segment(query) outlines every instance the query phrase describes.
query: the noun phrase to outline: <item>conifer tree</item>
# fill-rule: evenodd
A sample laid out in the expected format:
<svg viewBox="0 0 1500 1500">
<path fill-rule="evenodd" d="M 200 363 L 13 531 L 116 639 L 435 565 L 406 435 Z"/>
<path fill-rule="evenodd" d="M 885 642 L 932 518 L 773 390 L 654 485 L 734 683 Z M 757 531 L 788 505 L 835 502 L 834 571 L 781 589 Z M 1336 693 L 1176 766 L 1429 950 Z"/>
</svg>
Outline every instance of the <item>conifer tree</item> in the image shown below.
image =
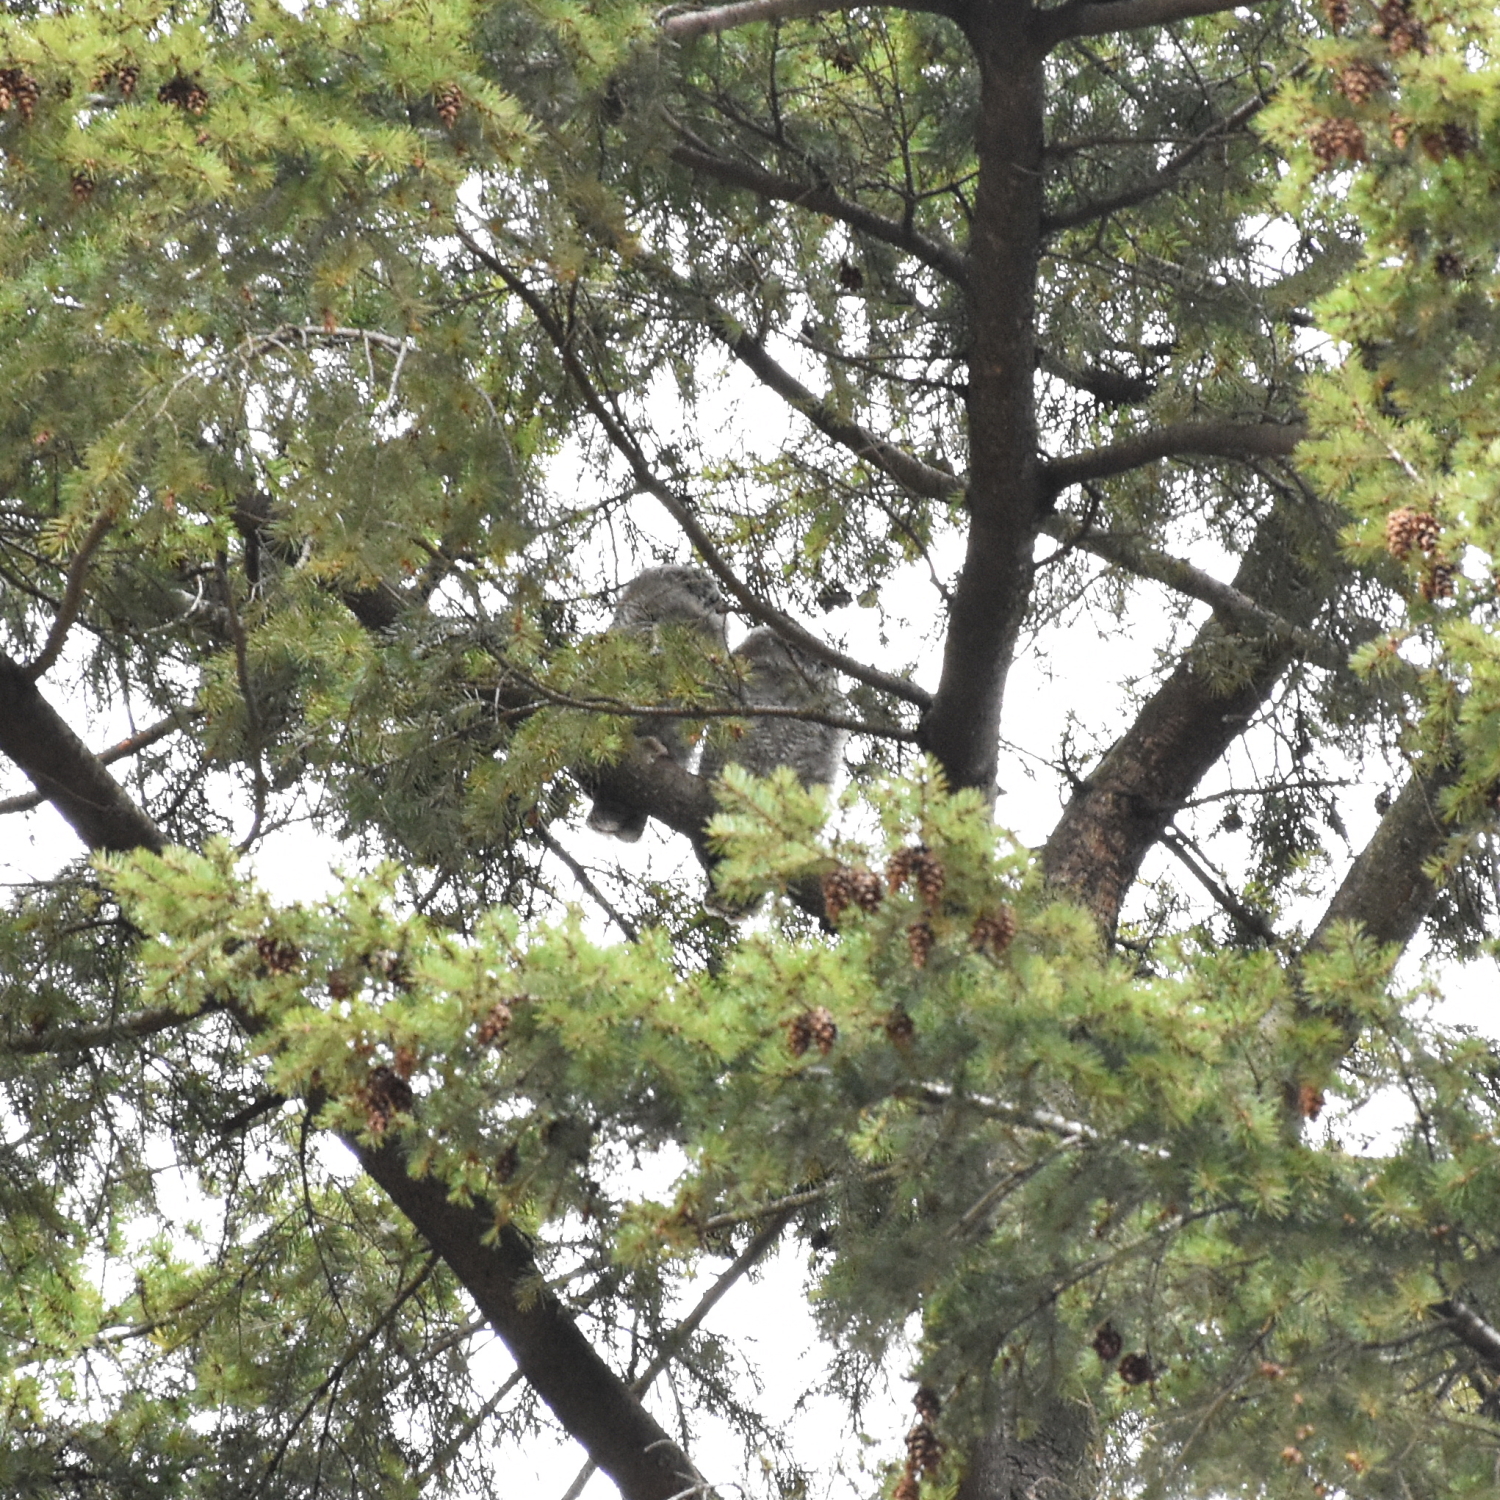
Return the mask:
<svg viewBox="0 0 1500 1500">
<path fill-rule="evenodd" d="M 825 1486 L 766 1412 L 711 1309 L 778 1246 L 804 1260 L 834 1392 L 856 1421 L 876 1375 L 915 1382 L 911 1428 L 877 1434 L 868 1493 L 984 1500 L 1148 1494 L 1427 1496 L 1490 1493 L 1500 1459 L 1500 1059 L 1391 978 L 1413 938 L 1454 959 L 1490 951 L 1500 715 L 1496 621 L 1500 108 L 1494 15 L 1480 0 L 1230 4 L 1220 0 L 744 0 L 661 9 L 632 0 L 358 0 L 318 6 L 75 2 L 0 13 L 0 734 L 12 827 L 47 803 L 78 836 L 79 858 L 14 891 L 0 921 L 0 1490 L 23 1497 L 505 1494 L 503 1448 L 555 1419 L 627 1500 Z M 733 763 L 752 707 L 732 656 L 703 631 L 606 629 L 629 578 L 666 561 L 699 568 L 735 611 L 844 684 L 777 710 L 850 737 L 836 793 Z M 1105 738 L 1067 728 L 1024 795 L 1056 812 L 1030 847 L 1004 830 L 1020 792 L 996 788 L 1014 664 L 1061 659 L 1078 630 L 1131 633 L 1160 664 L 1117 690 Z M 326 900 L 294 902 L 256 879 L 254 855 L 304 824 L 348 866 Z M 648 877 L 582 831 L 598 795 L 653 820 Z M 705 780 L 645 730 L 672 721 L 674 747 L 708 737 L 723 775 Z M 726 1418 L 756 1462 L 698 1448 L 704 1416 Z M 1354 1111 L 1396 1098 L 1401 1122 L 1362 1147 Z M 487 1386 L 475 1351 L 494 1334 L 516 1373 Z M 1345 829 L 1383 778 L 1372 835 L 1357 849 Z"/>
</svg>

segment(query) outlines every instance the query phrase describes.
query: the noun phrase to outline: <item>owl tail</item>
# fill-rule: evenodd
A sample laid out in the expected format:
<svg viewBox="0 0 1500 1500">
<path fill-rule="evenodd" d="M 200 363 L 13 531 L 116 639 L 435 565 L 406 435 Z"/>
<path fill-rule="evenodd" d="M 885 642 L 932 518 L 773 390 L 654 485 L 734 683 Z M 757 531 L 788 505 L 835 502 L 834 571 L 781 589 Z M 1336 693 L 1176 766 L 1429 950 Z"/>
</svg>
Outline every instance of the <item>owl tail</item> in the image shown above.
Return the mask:
<svg viewBox="0 0 1500 1500">
<path fill-rule="evenodd" d="M 587 817 L 587 826 L 593 831 L 615 837 L 627 843 L 637 842 L 643 834 L 648 818 L 645 812 L 621 803 L 595 800 Z"/>
</svg>

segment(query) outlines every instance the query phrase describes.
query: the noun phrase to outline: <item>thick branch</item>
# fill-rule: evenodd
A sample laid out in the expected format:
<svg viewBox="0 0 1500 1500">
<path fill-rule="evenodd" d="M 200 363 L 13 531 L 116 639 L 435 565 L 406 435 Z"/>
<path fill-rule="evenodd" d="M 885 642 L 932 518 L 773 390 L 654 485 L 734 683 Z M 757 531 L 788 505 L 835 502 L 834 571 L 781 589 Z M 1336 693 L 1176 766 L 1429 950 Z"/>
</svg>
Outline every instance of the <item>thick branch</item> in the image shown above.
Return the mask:
<svg viewBox="0 0 1500 1500">
<path fill-rule="evenodd" d="M 1261 633 L 1294 649 L 1299 658 L 1335 671 L 1347 666 L 1347 653 L 1315 632 L 1302 628 L 1256 602 L 1243 592 L 1191 564 L 1120 533 L 1087 531 L 1083 519 L 1064 512 L 1047 517 L 1042 529 L 1064 543 L 1116 565 L 1137 576 L 1159 582 L 1175 591 L 1208 604 L 1222 620 L 1248 633 Z"/>
<path fill-rule="evenodd" d="M 211 1003 L 196 1011 L 184 1012 L 168 1008 L 161 1008 L 139 1012 L 96 1026 L 64 1031 L 45 1029 L 36 1035 L 12 1037 L 0 1042 L 0 1051 L 13 1055 L 71 1055 L 124 1041 L 140 1039 L 189 1025 L 204 1016 L 217 1013 L 224 1009 L 220 1004 Z"/>
<path fill-rule="evenodd" d="M 756 165 L 730 160 L 710 152 L 700 141 L 674 148 L 671 159 L 694 171 L 731 186 L 744 188 L 766 199 L 786 202 L 848 224 L 858 231 L 908 252 L 914 257 L 962 286 L 967 280 L 967 262 L 963 254 L 950 245 L 929 238 L 904 223 L 876 213 L 846 199 L 827 184 L 806 183 L 774 174 Z"/>
<path fill-rule="evenodd" d="M 18 764 L 44 798 L 51 802 L 90 848 L 123 851 L 144 847 L 158 852 L 166 845 L 162 834 L 39 692 L 26 670 L 0 652 L 0 750 Z"/>
<path fill-rule="evenodd" d="M 1261 633 L 1246 642 L 1247 657 L 1239 683 L 1226 689 L 1197 664 L 1204 651 L 1222 650 L 1226 630 L 1217 620 L 1206 623 L 1179 665 L 1144 706 L 1135 721 L 1076 791 L 1042 851 L 1048 878 L 1091 909 L 1105 930 L 1111 932 L 1140 863 L 1204 775 L 1227 751 L 1268 697 L 1294 653 L 1286 642 Z M 1303 629 L 1314 619 L 1324 597 L 1277 514 L 1273 514 L 1264 523 L 1236 578 L 1236 591 L 1269 600 L 1278 616 Z"/>
<path fill-rule="evenodd" d="M 866 0 L 737 0 L 737 2 L 694 11 L 663 12 L 658 23 L 663 34 L 675 40 L 683 41 L 763 21 L 804 18 L 820 14 L 854 9 Z M 949 15 L 951 8 L 940 0 L 881 0 L 889 8 L 916 10 Z"/>
<path fill-rule="evenodd" d="M 561 1423 L 615 1483 L 626 1500 L 669 1500 L 701 1482 L 689 1459 L 646 1410 L 624 1381 L 607 1365 L 544 1282 L 526 1238 L 510 1223 L 496 1229 L 492 1210 L 453 1203 L 444 1184 L 429 1177 L 417 1179 L 409 1173 L 404 1153 L 393 1143 L 376 1148 L 350 1143 L 362 1166 L 440 1254 L 504 1342 L 522 1372 Z"/>
<path fill-rule="evenodd" d="M 136 753 L 181 728 L 185 719 L 198 716 L 196 711 L 185 711 L 170 716 L 98 753 L 97 758 L 101 765 L 107 765 Z M 47 800 L 45 793 L 36 793 L 0 800 L 0 815 L 31 811 Z"/>
<path fill-rule="evenodd" d="M 1103 4 L 1089 0 L 1070 0 L 1066 4 L 1044 13 L 1038 18 L 1038 27 L 1044 46 L 1050 49 L 1068 38 L 1091 36 L 1169 24 L 1173 22 L 1235 9 L 1235 0 L 1106 0 Z"/>
<path fill-rule="evenodd" d="M 1453 831 L 1438 809 L 1439 794 L 1456 780 L 1460 769 L 1456 762 L 1413 774 L 1383 817 L 1368 845 L 1357 857 L 1308 941 L 1311 948 L 1324 945 L 1336 924 L 1355 923 L 1375 942 L 1405 947 L 1419 927 L 1436 894 L 1436 885 L 1425 869 Z"/>
<path fill-rule="evenodd" d="M 1042 466 L 1042 481 L 1048 492 L 1055 495 L 1073 484 L 1110 477 L 1165 458 L 1202 456 L 1238 459 L 1289 456 L 1308 431 L 1302 424 L 1246 423 L 1225 420 L 1180 423 L 1142 433 L 1106 447 L 1046 462 Z"/>
<path fill-rule="evenodd" d="M 1500 1331 L 1482 1318 L 1472 1309 L 1458 1299 L 1450 1298 L 1434 1305 L 1433 1310 L 1447 1325 L 1460 1341 L 1480 1357 L 1492 1372 L 1500 1372 Z"/>
</svg>

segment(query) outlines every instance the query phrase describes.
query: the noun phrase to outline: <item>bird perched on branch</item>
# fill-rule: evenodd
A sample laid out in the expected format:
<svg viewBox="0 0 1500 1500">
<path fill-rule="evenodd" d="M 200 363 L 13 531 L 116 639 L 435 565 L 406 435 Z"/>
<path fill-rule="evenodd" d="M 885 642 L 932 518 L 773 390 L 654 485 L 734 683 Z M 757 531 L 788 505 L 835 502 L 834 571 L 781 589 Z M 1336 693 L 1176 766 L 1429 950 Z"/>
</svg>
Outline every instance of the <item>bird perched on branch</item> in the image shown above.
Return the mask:
<svg viewBox="0 0 1500 1500">
<path fill-rule="evenodd" d="M 731 655 L 739 674 L 739 694 L 748 709 L 749 726 L 737 740 L 711 739 L 705 749 L 699 773 L 706 778 L 716 777 L 728 763 L 736 763 L 757 776 L 767 776 L 779 766 L 790 766 L 804 787 L 832 784 L 847 733 L 823 723 L 783 716 L 754 716 L 755 706 L 806 710 L 811 713 L 836 714 L 841 706 L 835 670 L 782 641 L 769 627 L 759 627 L 751 632 Z"/>
<path fill-rule="evenodd" d="M 655 639 L 663 627 L 680 627 L 700 635 L 706 649 L 727 649 L 725 626 L 729 606 L 715 581 L 705 572 L 685 565 L 647 568 L 624 587 L 609 631 Z M 604 796 L 596 799 L 587 818 L 589 828 L 633 843 L 640 838 L 647 821 L 647 811 Z M 636 720 L 635 732 L 680 765 L 685 764 L 692 747 L 679 719 L 651 716 Z"/>
</svg>

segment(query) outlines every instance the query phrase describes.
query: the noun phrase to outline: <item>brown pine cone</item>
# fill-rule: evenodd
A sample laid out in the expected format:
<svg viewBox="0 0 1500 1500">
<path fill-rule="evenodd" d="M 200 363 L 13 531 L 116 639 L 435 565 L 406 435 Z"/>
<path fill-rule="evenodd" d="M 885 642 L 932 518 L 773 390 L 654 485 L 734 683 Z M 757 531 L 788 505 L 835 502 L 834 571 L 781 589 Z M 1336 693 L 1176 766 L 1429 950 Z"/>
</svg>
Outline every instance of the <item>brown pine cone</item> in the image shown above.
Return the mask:
<svg viewBox="0 0 1500 1500">
<path fill-rule="evenodd" d="M 830 1011 L 823 1007 L 816 1007 L 806 1014 L 810 1042 L 818 1047 L 820 1054 L 827 1056 L 836 1042 L 838 1034 L 837 1025 Z"/>
<path fill-rule="evenodd" d="M 1420 138 L 1421 147 L 1430 160 L 1439 163 L 1451 156 L 1462 158 L 1474 149 L 1475 141 L 1471 132 L 1464 126 L 1450 121 L 1438 131 L 1423 133 Z"/>
<path fill-rule="evenodd" d="M 933 1473 L 941 1462 L 942 1448 L 932 1427 L 925 1421 L 920 1421 L 907 1433 L 908 1472 Z"/>
<path fill-rule="evenodd" d="M 1335 84 L 1338 90 L 1356 106 L 1362 105 L 1375 94 L 1388 88 L 1388 80 L 1384 72 L 1376 65 L 1364 60 L 1355 60 L 1344 67 L 1336 77 Z"/>
<path fill-rule="evenodd" d="M 1408 506 L 1391 511 L 1386 520 L 1385 541 L 1387 551 L 1398 560 L 1405 559 L 1414 548 L 1430 554 L 1441 538 L 1441 524 L 1432 512 L 1420 511 Z"/>
<path fill-rule="evenodd" d="M 512 1141 L 506 1144 L 497 1155 L 494 1170 L 496 1178 L 500 1183 L 507 1183 L 513 1179 L 519 1163 L 519 1152 L 516 1143 Z"/>
<path fill-rule="evenodd" d="M 868 913 L 873 913 L 879 909 L 884 897 L 884 886 L 879 876 L 873 872 L 862 868 L 851 870 L 850 883 L 852 902 Z"/>
<path fill-rule="evenodd" d="M 180 74 L 159 88 L 157 96 L 159 102 L 177 107 L 184 112 L 193 116 L 202 116 L 209 103 L 209 95 L 196 80 Z"/>
<path fill-rule="evenodd" d="M 826 915 L 830 922 L 836 922 L 847 906 L 854 902 L 854 871 L 848 866 L 840 864 L 823 876 L 822 887 Z"/>
<path fill-rule="evenodd" d="M 902 1475 L 892 1493 L 891 1500 L 920 1500 L 919 1482 L 908 1468 Z"/>
<path fill-rule="evenodd" d="M 886 880 L 892 891 L 901 890 L 912 871 L 912 862 L 924 846 L 908 846 L 897 850 L 889 857 L 886 867 Z"/>
<path fill-rule="evenodd" d="M 102 70 L 93 81 L 93 87 L 100 91 L 113 87 L 118 88 L 121 95 L 127 100 L 133 96 L 140 77 L 140 69 L 137 65 L 126 62 L 110 64 Z"/>
<path fill-rule="evenodd" d="M 1007 905 L 1001 905 L 992 912 L 977 917 L 970 932 L 970 943 L 975 950 L 989 953 L 996 957 L 1000 956 L 1014 939 L 1018 926 L 1015 912 Z"/>
<path fill-rule="evenodd" d="M 20 67 L 0 68 L 0 113 L 8 112 L 13 105 L 17 107 L 23 120 L 30 121 L 42 91 L 37 80 Z"/>
<path fill-rule="evenodd" d="M 1428 47 L 1424 25 L 1411 14 L 1410 0 L 1387 0 L 1379 9 L 1376 22 L 1370 27 L 1370 34 L 1386 41 L 1388 50 L 1394 58 L 1413 50 L 1425 53 Z"/>
<path fill-rule="evenodd" d="M 503 1036 L 511 1023 L 513 1012 L 509 1001 L 501 999 L 493 1005 L 477 1029 L 476 1039 L 481 1046 L 487 1046 Z"/>
<path fill-rule="evenodd" d="M 1431 602 L 1452 597 L 1454 593 L 1454 582 L 1456 570 L 1453 564 L 1445 561 L 1438 560 L 1430 563 L 1424 572 L 1420 582 L 1420 592 L 1426 601 Z"/>
<path fill-rule="evenodd" d="M 1118 1369 L 1121 1379 L 1130 1385 L 1141 1385 L 1153 1379 L 1155 1373 L 1150 1361 L 1144 1354 L 1132 1353 L 1124 1357 L 1120 1362 Z"/>
<path fill-rule="evenodd" d="M 1356 120 L 1340 117 L 1323 120 L 1311 130 L 1308 139 L 1314 155 L 1322 167 L 1329 168 L 1341 159 L 1360 161 L 1366 160 L 1367 148 L 1364 133 Z"/>
<path fill-rule="evenodd" d="M 810 1013 L 804 1012 L 792 1018 L 786 1025 L 787 1046 L 795 1058 L 805 1054 L 813 1041 L 812 1027 Z"/>
<path fill-rule="evenodd" d="M 97 187 L 97 183 L 90 170 L 84 167 L 79 167 L 72 170 L 70 181 L 70 192 L 76 202 L 85 202 L 92 197 Z"/>
<path fill-rule="evenodd" d="M 1467 276 L 1467 268 L 1462 256 L 1451 250 L 1443 250 L 1433 257 L 1433 270 L 1441 277 L 1448 280 L 1459 279 Z"/>
<path fill-rule="evenodd" d="M 1091 1345 L 1100 1359 L 1107 1364 L 1111 1363 L 1119 1357 L 1123 1346 L 1122 1337 L 1110 1322 L 1106 1322 L 1097 1329 Z"/>
<path fill-rule="evenodd" d="M 936 1421 L 941 1412 L 941 1402 L 936 1392 L 930 1387 L 923 1385 L 918 1387 L 913 1397 L 913 1404 L 920 1417 L 928 1423 Z"/>
<path fill-rule="evenodd" d="M 257 940 L 256 949 L 261 961 L 261 977 L 268 975 L 281 975 L 293 971 L 301 961 L 300 952 L 293 943 L 267 936 Z"/>
<path fill-rule="evenodd" d="M 390 1067 L 382 1065 L 373 1069 L 363 1092 L 368 1127 L 372 1135 L 381 1135 L 388 1126 L 394 1114 L 411 1110 L 415 1098 L 409 1084 Z"/>
<path fill-rule="evenodd" d="M 906 935 L 910 958 L 913 966 L 919 969 L 925 968 L 928 958 L 935 943 L 935 934 L 930 924 L 924 921 L 913 924 L 907 929 Z"/>
<path fill-rule="evenodd" d="M 463 91 L 455 84 L 450 83 L 442 86 L 434 91 L 434 102 L 437 114 L 446 128 L 452 129 L 461 112 L 465 99 Z"/>
<path fill-rule="evenodd" d="M 904 1048 L 911 1045 L 915 1037 L 915 1028 L 913 1020 L 904 1007 L 898 1005 L 888 1013 L 883 1024 L 886 1036 L 895 1046 Z"/>
<path fill-rule="evenodd" d="M 1348 22 L 1350 14 L 1350 5 L 1349 0 L 1323 0 L 1323 7 L 1331 29 L 1337 32 L 1341 31 Z"/>
<path fill-rule="evenodd" d="M 940 898 L 946 882 L 945 868 L 938 856 L 924 849 L 914 859 L 912 869 L 913 882 L 924 903 L 930 907 L 936 904 Z"/>
</svg>

